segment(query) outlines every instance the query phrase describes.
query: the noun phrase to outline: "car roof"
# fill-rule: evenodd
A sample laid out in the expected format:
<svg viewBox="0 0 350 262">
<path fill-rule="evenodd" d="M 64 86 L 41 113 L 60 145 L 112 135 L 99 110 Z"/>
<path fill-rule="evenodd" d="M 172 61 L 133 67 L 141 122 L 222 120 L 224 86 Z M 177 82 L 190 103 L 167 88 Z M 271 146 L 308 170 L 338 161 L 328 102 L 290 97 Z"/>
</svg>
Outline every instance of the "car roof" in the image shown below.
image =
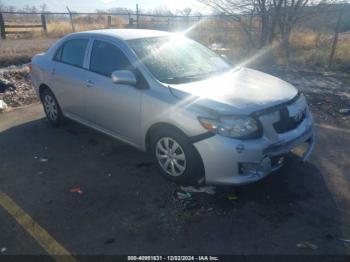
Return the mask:
<svg viewBox="0 0 350 262">
<path fill-rule="evenodd" d="M 122 40 L 128 40 L 142 38 L 158 37 L 163 36 L 168 36 L 172 35 L 172 33 L 164 31 L 153 30 L 141 29 L 103 29 L 101 30 L 95 30 L 80 32 L 72 34 L 73 35 L 85 34 L 94 35 L 100 35 L 104 36 L 115 37 Z"/>
</svg>

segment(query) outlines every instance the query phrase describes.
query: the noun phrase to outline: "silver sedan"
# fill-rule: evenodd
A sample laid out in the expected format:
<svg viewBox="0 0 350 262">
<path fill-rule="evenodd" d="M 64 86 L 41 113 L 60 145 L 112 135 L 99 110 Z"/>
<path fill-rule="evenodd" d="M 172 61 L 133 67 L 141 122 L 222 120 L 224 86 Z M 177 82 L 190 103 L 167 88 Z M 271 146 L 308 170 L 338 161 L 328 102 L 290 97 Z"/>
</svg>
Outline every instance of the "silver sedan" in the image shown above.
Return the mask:
<svg viewBox="0 0 350 262">
<path fill-rule="evenodd" d="M 194 183 L 200 180 L 208 184 L 244 184 L 256 181 L 282 166 L 285 155 L 298 146 L 306 144 L 307 148 L 301 157 L 304 161 L 310 154 L 314 145 L 313 119 L 303 94 L 290 84 L 270 75 L 250 69 L 232 65 L 221 57 L 202 45 L 180 34 L 149 30 L 123 29 L 110 29 L 75 33 L 62 38 L 45 53 L 34 56 L 30 65 L 32 81 L 43 104 L 47 117 L 53 126 L 59 126 L 66 117 L 76 121 L 152 154 L 162 174 L 168 178 L 180 183 Z"/>
</svg>

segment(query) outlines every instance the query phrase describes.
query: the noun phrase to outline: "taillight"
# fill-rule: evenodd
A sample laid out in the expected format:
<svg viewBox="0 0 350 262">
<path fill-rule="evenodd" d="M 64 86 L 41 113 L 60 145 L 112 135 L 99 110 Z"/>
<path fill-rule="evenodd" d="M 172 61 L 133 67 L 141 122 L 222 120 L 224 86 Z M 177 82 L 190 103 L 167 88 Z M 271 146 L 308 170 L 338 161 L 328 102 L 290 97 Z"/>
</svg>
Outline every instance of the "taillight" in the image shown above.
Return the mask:
<svg viewBox="0 0 350 262">
<path fill-rule="evenodd" d="M 32 63 L 28 63 L 29 72 L 33 71 L 32 70 Z"/>
</svg>

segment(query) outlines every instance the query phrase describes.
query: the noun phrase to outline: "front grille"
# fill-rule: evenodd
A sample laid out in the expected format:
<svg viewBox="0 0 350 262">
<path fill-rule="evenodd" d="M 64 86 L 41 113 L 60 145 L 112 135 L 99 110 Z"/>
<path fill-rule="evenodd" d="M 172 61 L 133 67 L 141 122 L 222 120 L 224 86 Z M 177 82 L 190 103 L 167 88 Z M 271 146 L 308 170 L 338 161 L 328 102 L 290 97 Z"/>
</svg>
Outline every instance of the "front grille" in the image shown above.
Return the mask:
<svg viewBox="0 0 350 262">
<path fill-rule="evenodd" d="M 305 109 L 302 111 L 297 115 L 293 116 L 289 116 L 289 113 L 287 107 L 286 107 L 279 110 L 280 120 L 277 122 L 273 124 L 273 126 L 275 129 L 277 133 L 284 133 L 289 131 L 298 127 L 300 123 L 304 120 L 306 114 Z"/>
</svg>

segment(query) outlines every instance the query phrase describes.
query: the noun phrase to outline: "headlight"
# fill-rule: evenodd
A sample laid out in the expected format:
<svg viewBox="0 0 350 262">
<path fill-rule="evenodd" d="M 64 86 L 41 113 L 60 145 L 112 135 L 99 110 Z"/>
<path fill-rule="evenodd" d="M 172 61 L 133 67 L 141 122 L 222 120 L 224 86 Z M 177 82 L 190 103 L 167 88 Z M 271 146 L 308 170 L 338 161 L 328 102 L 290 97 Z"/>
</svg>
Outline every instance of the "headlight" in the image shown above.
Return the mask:
<svg viewBox="0 0 350 262">
<path fill-rule="evenodd" d="M 202 126 L 209 131 L 223 136 L 242 139 L 256 138 L 261 136 L 261 130 L 256 120 L 250 117 L 238 116 L 222 116 L 221 118 L 215 119 L 200 117 L 198 119 Z"/>
</svg>

